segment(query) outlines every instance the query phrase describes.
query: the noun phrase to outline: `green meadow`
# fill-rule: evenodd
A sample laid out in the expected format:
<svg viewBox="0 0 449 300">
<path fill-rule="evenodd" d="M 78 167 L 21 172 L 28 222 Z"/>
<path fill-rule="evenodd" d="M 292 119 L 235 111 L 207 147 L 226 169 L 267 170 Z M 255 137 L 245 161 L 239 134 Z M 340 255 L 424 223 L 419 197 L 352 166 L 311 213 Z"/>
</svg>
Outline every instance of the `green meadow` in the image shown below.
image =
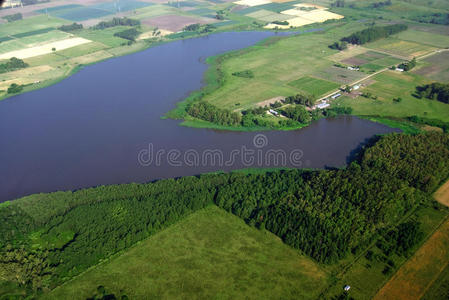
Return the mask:
<svg viewBox="0 0 449 300">
<path fill-rule="evenodd" d="M 114 257 L 57 288 L 42 299 L 85 299 L 94 295 L 98 285 L 104 286 L 108 293 L 125 294 L 131 299 L 171 299 L 176 298 L 183 299 L 309 299 L 316 298 L 329 282 L 329 275 L 310 259 L 286 245 L 273 234 L 250 227 L 242 220 L 213 205 L 192 215 L 163 231 L 139 243 L 122 254 Z"/>
</svg>

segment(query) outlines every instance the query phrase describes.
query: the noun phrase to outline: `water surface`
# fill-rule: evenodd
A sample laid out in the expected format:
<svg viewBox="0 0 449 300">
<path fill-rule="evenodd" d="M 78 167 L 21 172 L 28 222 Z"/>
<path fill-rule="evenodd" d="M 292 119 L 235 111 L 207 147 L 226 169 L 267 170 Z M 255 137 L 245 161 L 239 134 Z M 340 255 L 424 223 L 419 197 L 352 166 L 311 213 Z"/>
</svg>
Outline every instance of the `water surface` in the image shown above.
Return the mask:
<svg viewBox="0 0 449 300">
<path fill-rule="evenodd" d="M 267 32 L 217 33 L 210 36 L 168 43 L 134 54 L 109 60 L 88 67 L 55 85 L 0 101 L 0 202 L 35 193 L 68 190 L 105 184 L 151 181 L 155 179 L 191 175 L 212 171 L 238 169 L 244 167 L 275 166 L 275 161 L 257 161 L 257 154 L 264 158 L 268 150 L 282 150 L 286 155 L 302 153 L 292 164 L 289 158 L 285 166 L 317 168 L 329 166 L 343 166 L 351 152 L 372 135 L 394 131 L 388 127 L 353 117 L 344 117 L 327 120 L 321 120 L 302 130 L 286 132 L 263 132 L 264 136 L 258 136 L 259 144 L 255 145 L 253 140 L 257 133 L 229 132 L 205 129 L 196 129 L 179 126 L 179 121 L 160 119 L 162 115 L 173 108 L 192 91 L 201 88 L 203 74 L 207 67 L 203 62 L 206 57 L 249 46 L 274 34 Z M 208 161 L 197 164 L 185 161 L 186 152 L 201 159 L 208 150 L 218 150 L 224 159 L 223 163 Z M 233 154 L 244 149 L 253 150 L 255 158 L 254 164 L 249 164 L 237 156 L 232 164 L 225 164 Z M 164 158 L 157 164 L 156 159 L 148 166 L 151 146 L 155 155 L 158 150 Z M 167 160 L 167 152 L 180 154 L 174 162 L 182 162 L 180 167 Z"/>
</svg>

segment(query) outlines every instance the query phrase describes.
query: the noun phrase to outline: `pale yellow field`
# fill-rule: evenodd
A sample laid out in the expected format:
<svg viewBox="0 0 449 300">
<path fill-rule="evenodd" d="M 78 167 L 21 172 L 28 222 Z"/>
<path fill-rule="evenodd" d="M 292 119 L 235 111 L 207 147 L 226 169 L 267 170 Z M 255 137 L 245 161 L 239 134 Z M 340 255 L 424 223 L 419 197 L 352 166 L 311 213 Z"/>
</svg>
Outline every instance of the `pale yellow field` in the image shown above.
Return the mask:
<svg viewBox="0 0 449 300">
<path fill-rule="evenodd" d="M 54 47 L 57 51 L 70 48 L 87 43 L 92 41 L 78 37 L 75 38 L 71 38 L 53 42 L 38 46 L 28 48 L 9 52 L 0 55 L 0 59 L 8 59 L 12 57 L 16 57 L 22 59 L 38 56 L 54 52 L 52 50 Z"/>
<path fill-rule="evenodd" d="M 256 6 L 271 3 L 273 3 L 269 0 L 241 0 L 233 3 L 245 6 Z"/>
<path fill-rule="evenodd" d="M 291 27 L 298 27 L 308 25 L 314 23 L 319 23 L 324 22 L 328 20 L 335 19 L 343 19 L 344 16 L 327 11 L 327 8 L 317 5 L 305 3 L 300 4 L 295 4 L 296 8 L 291 9 L 287 10 L 281 12 L 281 14 L 292 16 L 296 16 L 296 18 L 288 19 L 287 21 L 290 25 L 280 25 L 271 23 L 265 26 L 265 28 L 270 29 L 287 29 Z M 307 8 L 313 7 L 317 9 L 311 11 L 301 10 L 300 7 Z"/>
<path fill-rule="evenodd" d="M 326 7 L 314 4 L 306 3 L 299 3 L 301 4 L 296 4 L 292 6 L 299 7 L 309 8 L 322 9 L 327 9 Z"/>
<path fill-rule="evenodd" d="M 306 11 L 298 9 L 290 9 L 288 10 L 282 11 L 281 14 L 295 16 L 302 16 L 311 12 L 307 11 Z"/>
<path fill-rule="evenodd" d="M 313 21 L 316 22 L 325 22 L 326 20 L 335 19 L 340 19 L 344 18 L 344 16 L 337 14 L 324 10 L 314 10 L 316 11 L 312 11 L 304 15 L 302 15 L 302 17 Z"/>
<path fill-rule="evenodd" d="M 271 23 L 265 26 L 265 28 L 272 29 L 277 29 L 275 28 L 283 29 L 287 29 L 291 27 L 291 26 L 296 27 L 298 27 L 314 23 L 316 22 L 300 17 L 295 17 L 297 18 L 290 19 L 286 21 L 290 24 L 288 25 L 279 25 Z"/>
<path fill-rule="evenodd" d="M 142 40 L 155 37 L 160 37 L 168 35 L 174 33 L 171 31 L 162 29 L 158 29 L 159 35 L 154 35 L 154 30 L 142 33 L 137 39 L 138 40 Z"/>
<path fill-rule="evenodd" d="M 100 50 L 100 51 L 77 57 L 71 59 L 69 62 L 73 64 L 89 64 L 94 62 L 112 57 L 113 57 L 113 55 L 104 50 Z"/>
<path fill-rule="evenodd" d="M 339 52 L 327 57 L 331 60 L 336 62 L 340 62 L 343 60 L 362 54 L 367 52 L 369 50 L 365 48 L 360 46 L 348 45 L 348 49 Z"/>
<path fill-rule="evenodd" d="M 435 192 L 434 197 L 438 202 L 444 205 L 449 207 L 449 180 Z"/>
</svg>

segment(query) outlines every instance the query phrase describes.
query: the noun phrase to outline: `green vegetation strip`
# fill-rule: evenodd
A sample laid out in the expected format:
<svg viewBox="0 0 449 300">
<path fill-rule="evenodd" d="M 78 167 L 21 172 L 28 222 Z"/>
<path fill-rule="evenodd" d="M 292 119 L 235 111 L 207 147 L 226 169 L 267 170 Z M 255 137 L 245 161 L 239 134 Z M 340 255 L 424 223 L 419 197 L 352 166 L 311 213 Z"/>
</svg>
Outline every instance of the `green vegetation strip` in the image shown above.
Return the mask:
<svg viewBox="0 0 449 300">
<path fill-rule="evenodd" d="M 399 235 L 397 242 L 389 232 L 399 229 L 405 218 L 419 206 L 429 202 L 429 198 L 439 185 L 449 177 L 449 134 L 433 132 L 428 134 L 406 135 L 393 134 L 371 141 L 371 146 L 365 148 L 346 169 L 313 171 L 295 170 L 276 171 L 265 174 L 250 173 L 210 174 L 197 177 L 164 180 L 154 183 L 105 186 L 72 192 L 62 192 L 29 196 L 0 207 L 0 216 L 4 223 L 0 230 L 0 270 L 4 270 L 0 284 L 5 295 L 19 292 L 24 295 L 36 294 L 55 287 L 80 274 L 95 265 L 196 212 L 212 204 L 216 205 L 246 221 L 250 226 L 270 231 L 287 244 L 323 264 L 339 263 L 351 255 L 357 255 L 373 241 L 382 236 L 389 236 L 388 244 L 401 245 L 401 253 L 409 251 L 416 241 Z M 411 232 L 421 231 L 420 226 L 414 223 L 406 223 L 414 228 Z"/>
</svg>

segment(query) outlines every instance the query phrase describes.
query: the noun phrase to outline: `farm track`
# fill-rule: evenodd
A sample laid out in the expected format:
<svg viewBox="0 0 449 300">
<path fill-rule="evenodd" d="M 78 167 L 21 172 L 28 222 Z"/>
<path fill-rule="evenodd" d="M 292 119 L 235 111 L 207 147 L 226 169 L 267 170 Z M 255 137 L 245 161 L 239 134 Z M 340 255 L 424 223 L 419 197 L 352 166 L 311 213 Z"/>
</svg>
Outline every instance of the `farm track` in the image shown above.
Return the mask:
<svg viewBox="0 0 449 300">
<path fill-rule="evenodd" d="M 352 86 L 365 81 L 368 79 L 388 70 L 390 68 L 386 67 L 374 73 L 370 74 L 363 78 L 355 81 L 349 84 L 348 85 L 348 86 Z M 436 54 L 438 54 L 442 52 L 449 51 L 449 49 L 438 49 L 436 50 L 416 58 L 417 60 L 421 60 Z M 318 102 L 322 101 L 336 93 L 339 92 L 342 87 L 347 85 L 343 85 L 338 89 L 334 90 L 330 93 L 316 100 Z M 374 50 L 372 50 L 381 53 L 385 53 L 382 51 Z M 399 55 L 395 57 L 399 58 Z"/>
</svg>

